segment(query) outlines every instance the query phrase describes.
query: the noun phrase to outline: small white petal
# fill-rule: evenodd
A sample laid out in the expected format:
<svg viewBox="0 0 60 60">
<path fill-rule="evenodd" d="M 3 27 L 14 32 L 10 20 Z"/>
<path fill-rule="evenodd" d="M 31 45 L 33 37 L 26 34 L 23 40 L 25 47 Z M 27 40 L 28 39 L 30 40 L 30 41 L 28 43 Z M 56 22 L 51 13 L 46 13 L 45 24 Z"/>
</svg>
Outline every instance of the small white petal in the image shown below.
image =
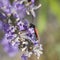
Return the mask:
<svg viewBox="0 0 60 60">
<path fill-rule="evenodd" d="M 15 42 L 20 42 L 19 39 L 19 38 L 18 36 L 15 40 Z"/>
<path fill-rule="evenodd" d="M 43 54 L 43 52 L 41 51 L 38 52 L 41 54 Z"/>
<path fill-rule="evenodd" d="M 36 15 L 33 9 L 30 10 L 30 11 L 34 18 L 35 16 L 36 18 Z"/>
<path fill-rule="evenodd" d="M 10 19 L 9 18 L 8 23 L 12 23 Z"/>
<path fill-rule="evenodd" d="M 27 15 L 30 15 L 30 12 L 26 10 Z"/>
<path fill-rule="evenodd" d="M 22 51 L 26 51 L 24 50 L 28 47 L 24 47 L 23 49 L 22 47 Z"/>
<path fill-rule="evenodd" d="M 28 42 L 24 42 L 21 44 L 28 44 Z"/>
<path fill-rule="evenodd" d="M 13 47 L 15 44 L 15 42 L 13 41 L 11 43 Z"/>
<path fill-rule="evenodd" d="M 41 6 L 41 4 L 39 4 L 39 5 L 32 8 L 35 10 L 36 10 L 40 8 Z"/>
<path fill-rule="evenodd" d="M 39 59 L 39 57 L 36 58 Z"/>
<path fill-rule="evenodd" d="M 40 46 L 40 50 L 43 50 L 42 45 L 41 43 Z"/>
<path fill-rule="evenodd" d="M 19 18 L 17 18 L 16 21 L 17 22 L 21 19 Z"/>
</svg>

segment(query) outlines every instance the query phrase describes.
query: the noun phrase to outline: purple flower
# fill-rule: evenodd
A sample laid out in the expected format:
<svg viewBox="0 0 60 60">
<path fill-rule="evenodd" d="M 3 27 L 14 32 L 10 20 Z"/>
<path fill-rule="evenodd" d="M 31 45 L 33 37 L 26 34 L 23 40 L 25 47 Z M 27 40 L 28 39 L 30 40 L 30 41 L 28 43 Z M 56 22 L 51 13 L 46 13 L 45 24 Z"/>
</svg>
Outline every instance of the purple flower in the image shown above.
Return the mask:
<svg viewBox="0 0 60 60">
<path fill-rule="evenodd" d="M 28 56 L 29 58 L 34 52 L 35 56 L 36 54 L 39 59 L 40 55 L 41 54 L 42 54 L 41 50 L 42 50 L 41 46 L 39 45 L 39 41 L 38 41 L 36 36 L 35 25 L 29 23 L 27 19 L 26 18 L 26 13 L 27 15 L 27 16 L 31 14 L 32 14 L 33 17 L 36 17 L 35 10 L 37 10 L 41 5 L 41 4 L 37 6 L 35 6 L 34 2 L 35 4 L 35 0 L 14 0 L 11 5 L 10 0 L 0 0 L 0 21 L 1 19 L 0 24 L 0 30 L 3 30 L 4 34 L 4 36 L 1 42 L 2 46 L 3 44 L 4 50 L 8 55 L 12 57 L 13 56 L 19 51 L 19 48 L 23 53 L 22 57 L 21 55 L 22 60 L 28 60 Z M 23 52 L 24 50 L 25 52 L 26 53 Z"/>
<path fill-rule="evenodd" d="M 24 28 L 23 26 L 25 24 L 23 22 L 19 20 L 19 22 L 17 22 L 17 25 L 20 31 L 25 29 Z"/>
<path fill-rule="evenodd" d="M 15 17 L 17 17 L 21 19 L 25 17 L 26 13 L 26 11 L 25 13 L 26 9 L 24 5 L 19 3 L 21 1 L 15 1 L 14 3 L 13 1 L 12 12 L 13 13 Z"/>
<path fill-rule="evenodd" d="M 19 20 L 17 22 L 17 26 L 18 26 L 20 31 L 23 30 L 28 30 L 29 23 L 27 19 L 24 19 L 24 22 Z"/>
<path fill-rule="evenodd" d="M 11 8 L 10 1 L 8 0 L 1 0 L 0 2 L 3 4 L 0 5 L 2 10 L 5 12 L 6 12 L 7 15 L 11 14 Z M 2 5 L 2 6 L 1 7 L 1 5 Z"/>
<path fill-rule="evenodd" d="M 7 36 L 6 33 L 1 43 L 3 45 L 4 49 L 5 52 L 10 56 L 14 56 L 18 51 L 18 47 L 16 46 L 12 46 L 10 39 L 7 39 Z"/>
<path fill-rule="evenodd" d="M 22 60 L 28 60 L 28 57 L 23 54 L 21 57 Z"/>
<path fill-rule="evenodd" d="M 5 51 L 8 55 L 12 57 L 12 56 L 16 56 L 14 55 L 18 52 L 18 48 L 16 47 L 11 46 L 8 42 L 7 44 L 3 45 Z"/>
<path fill-rule="evenodd" d="M 9 24 L 5 23 L 3 23 L 3 29 L 6 34 L 8 27 L 9 29 Z"/>
</svg>

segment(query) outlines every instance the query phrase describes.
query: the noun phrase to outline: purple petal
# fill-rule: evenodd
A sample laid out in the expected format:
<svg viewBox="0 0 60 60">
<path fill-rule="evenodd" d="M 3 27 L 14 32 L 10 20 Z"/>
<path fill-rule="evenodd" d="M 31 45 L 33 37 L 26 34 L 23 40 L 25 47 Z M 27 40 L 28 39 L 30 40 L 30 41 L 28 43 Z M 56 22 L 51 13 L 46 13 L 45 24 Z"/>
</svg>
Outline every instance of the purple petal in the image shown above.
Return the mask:
<svg viewBox="0 0 60 60">
<path fill-rule="evenodd" d="M 28 57 L 23 54 L 21 57 L 22 60 L 28 60 Z"/>
<path fill-rule="evenodd" d="M 13 8 L 15 9 L 17 14 L 18 14 L 20 19 L 24 18 L 26 14 L 26 10 L 25 6 L 19 3 L 19 1 L 17 1 L 13 3 Z M 17 16 L 16 14 L 15 16 Z"/>
<path fill-rule="evenodd" d="M 0 21 L 0 30 L 2 30 L 3 26 L 2 21 Z"/>
<path fill-rule="evenodd" d="M 34 1 L 36 0 L 31 0 L 32 3 L 36 2 Z"/>
<path fill-rule="evenodd" d="M 4 49 L 5 52 L 11 57 L 15 55 L 18 51 L 18 47 L 11 46 L 11 45 L 12 44 L 8 43 L 3 45 Z"/>
</svg>

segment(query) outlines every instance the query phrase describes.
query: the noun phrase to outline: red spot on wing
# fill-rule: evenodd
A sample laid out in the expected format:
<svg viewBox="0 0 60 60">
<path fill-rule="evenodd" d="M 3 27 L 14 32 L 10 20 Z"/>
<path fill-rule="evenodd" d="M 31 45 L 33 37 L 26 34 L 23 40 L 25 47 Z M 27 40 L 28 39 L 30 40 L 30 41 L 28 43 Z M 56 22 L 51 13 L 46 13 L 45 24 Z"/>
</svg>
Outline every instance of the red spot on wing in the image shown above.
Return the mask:
<svg viewBox="0 0 60 60">
<path fill-rule="evenodd" d="M 35 27 L 35 32 L 37 40 L 39 36 L 38 34 L 38 31 Z"/>
</svg>

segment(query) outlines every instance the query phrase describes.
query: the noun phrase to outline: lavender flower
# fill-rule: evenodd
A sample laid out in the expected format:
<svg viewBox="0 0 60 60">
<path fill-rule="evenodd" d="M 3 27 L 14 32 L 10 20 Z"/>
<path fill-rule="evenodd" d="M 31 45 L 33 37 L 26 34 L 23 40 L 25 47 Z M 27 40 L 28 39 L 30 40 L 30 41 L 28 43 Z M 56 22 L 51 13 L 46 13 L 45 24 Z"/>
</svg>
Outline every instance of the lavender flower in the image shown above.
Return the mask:
<svg viewBox="0 0 60 60">
<path fill-rule="evenodd" d="M 23 4 L 21 3 L 26 2 L 25 7 L 26 5 L 26 11 L 27 15 L 31 15 L 29 14 L 31 13 L 33 17 L 36 17 L 35 10 L 36 10 L 41 7 L 41 4 L 40 4 L 37 6 L 34 5 L 35 0 L 23 0 L 19 3 Z"/>
<path fill-rule="evenodd" d="M 2 43 L 1 43 L 3 45 L 5 52 L 7 52 L 9 54 L 9 56 L 12 56 L 15 55 L 18 50 L 18 45 L 19 45 L 19 42 L 18 41 L 16 41 L 16 43 L 14 41 L 15 38 L 17 40 L 17 38 L 16 38 L 16 34 L 12 34 L 14 32 L 14 29 L 12 29 L 13 28 L 13 26 L 10 26 L 9 29 L 7 29 L 6 33 L 5 33 L 5 35 L 2 41 Z M 12 45 L 15 43 L 15 46 Z M 8 31 L 9 31 L 9 32 Z M 13 42 L 14 42 L 14 43 Z"/>
<path fill-rule="evenodd" d="M 5 12 L 7 12 L 5 13 L 9 16 L 11 13 L 11 6 L 9 0 L 1 0 L 2 5 L 0 9 L 1 9 Z"/>
<path fill-rule="evenodd" d="M 35 9 L 36 11 L 41 5 L 41 4 L 37 6 L 35 6 L 34 2 L 35 4 L 35 0 L 15 0 L 11 3 L 10 4 L 10 0 L 8 0 L 4 1 L 6 0 L 0 0 L 0 21 L 1 19 L 0 24 L 0 29 L 2 29 L 4 33 L 4 36 L 1 43 L 3 45 L 5 53 L 6 51 L 9 56 L 13 56 L 18 52 L 19 52 L 20 49 L 23 53 L 22 57 L 21 55 L 22 60 L 28 60 L 28 57 L 31 57 L 32 54 L 35 54 L 39 60 L 40 54 L 42 54 L 42 51 L 40 51 L 44 49 L 42 49 L 42 45 L 38 44 L 40 43 L 39 40 L 40 40 L 37 35 L 38 35 L 35 30 L 36 28 L 34 24 L 32 24 L 29 22 L 28 21 L 25 17 L 26 17 L 26 13 L 28 15 L 30 15 L 30 12 L 34 18 L 36 17 L 35 13 Z"/>
<path fill-rule="evenodd" d="M 39 59 L 40 55 L 44 53 L 40 50 L 43 50 L 41 45 L 35 45 L 35 47 L 33 49 L 34 54 L 38 57 L 36 58 Z M 38 54 L 38 52 L 39 52 L 39 53 Z"/>
<path fill-rule="evenodd" d="M 20 18 L 21 19 L 25 17 L 26 13 L 26 11 L 25 13 L 26 9 L 24 5 L 19 3 L 21 2 L 19 1 L 15 1 L 13 2 L 12 11 L 13 15 L 17 18 Z"/>
</svg>

